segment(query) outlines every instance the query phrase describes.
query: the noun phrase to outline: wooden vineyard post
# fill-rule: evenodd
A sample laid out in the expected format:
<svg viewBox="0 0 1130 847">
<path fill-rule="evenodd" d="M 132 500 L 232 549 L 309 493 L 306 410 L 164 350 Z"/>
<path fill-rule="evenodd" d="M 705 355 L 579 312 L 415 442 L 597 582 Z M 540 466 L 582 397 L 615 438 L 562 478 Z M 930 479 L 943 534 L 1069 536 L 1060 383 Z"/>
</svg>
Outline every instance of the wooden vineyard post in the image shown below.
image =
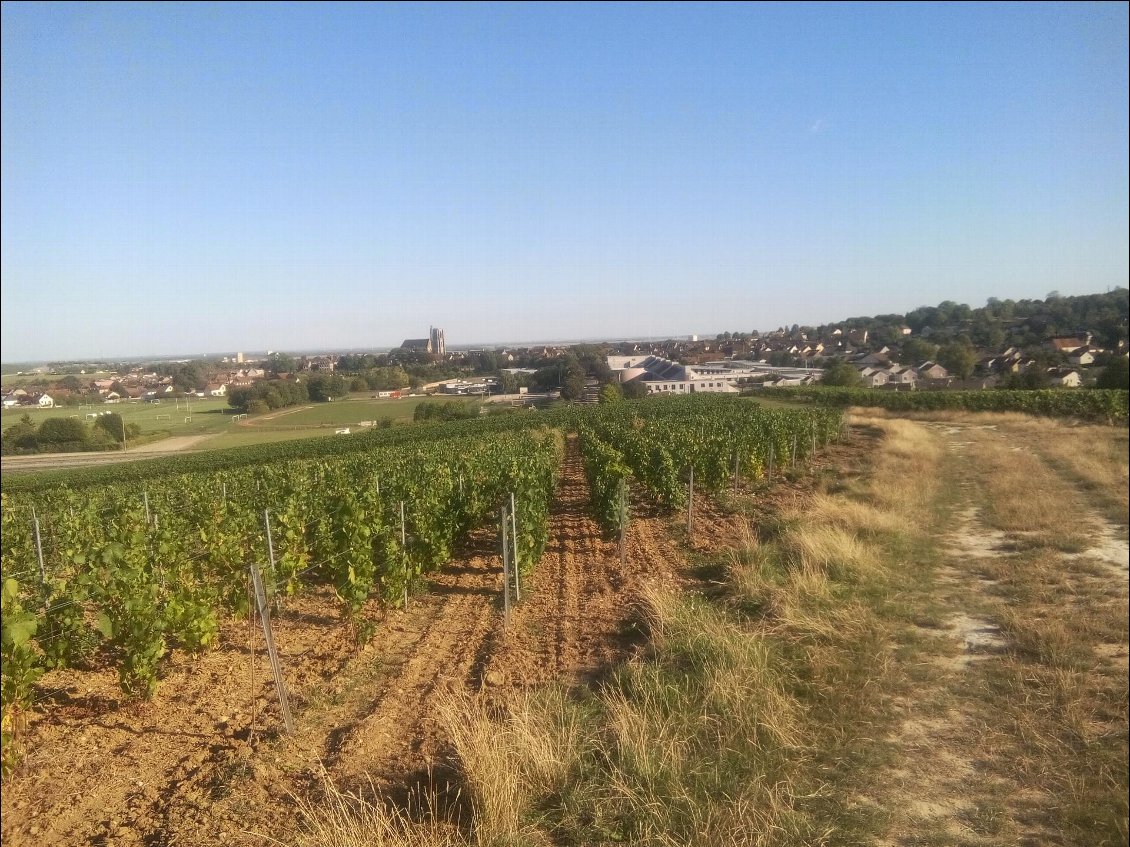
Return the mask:
<svg viewBox="0 0 1130 847">
<path fill-rule="evenodd" d="M 46 580 L 44 560 L 42 547 L 40 526 L 36 511 L 33 505 L 32 509 L 33 525 L 37 555 L 38 564 L 41 582 L 41 586 L 45 584 Z"/>
<path fill-rule="evenodd" d="M 409 602 L 409 569 L 406 545 L 406 527 L 404 502 L 400 501 L 399 505 L 400 513 L 401 535 L 401 553 L 403 565 L 404 586 L 403 595 L 404 610 L 407 611 Z"/>
<path fill-rule="evenodd" d="M 622 478 L 620 482 L 619 513 L 619 535 L 620 563 L 622 570 L 626 565 L 626 534 L 629 516 L 629 506 L 628 499 L 629 495 L 627 481 Z"/>
<path fill-rule="evenodd" d="M 145 514 L 145 521 L 147 527 L 151 525 L 151 517 L 147 490 L 143 489 L 143 499 Z"/>
<path fill-rule="evenodd" d="M 504 622 L 508 625 L 510 616 L 510 598 L 509 565 L 508 537 L 506 508 L 504 504 L 500 510 L 500 521 L 502 548 L 503 578 L 503 596 Z"/>
<path fill-rule="evenodd" d="M 294 730 L 292 715 L 290 709 L 284 680 L 273 638 L 270 620 L 270 614 L 266 599 L 266 595 L 259 569 L 256 563 L 252 562 L 250 569 L 256 600 L 256 604 L 263 630 L 265 642 L 279 700 L 285 728 L 287 734 L 293 734 Z"/>
<path fill-rule="evenodd" d="M 775 455 L 775 445 L 771 443 L 769 450 L 768 460 L 767 481 L 768 483 L 772 483 L 773 470 Z"/>
<path fill-rule="evenodd" d="M 223 482 L 221 487 L 222 499 L 222 505 L 226 506 L 227 500 L 227 493 L 226 482 Z"/>
<path fill-rule="evenodd" d="M 791 456 L 791 468 L 795 469 L 796 465 L 797 449 L 797 445 L 798 437 L 796 432 L 794 432 L 793 436 Z"/>
<path fill-rule="evenodd" d="M 510 517 L 511 531 L 510 538 L 512 555 L 511 556 L 514 575 L 515 597 L 515 602 L 521 602 L 520 576 L 519 559 L 517 547 L 516 515 L 515 500 L 515 496 L 513 492 L 510 495 Z"/>
<path fill-rule="evenodd" d="M 689 468 L 688 491 L 687 524 L 687 529 L 688 543 L 691 542 L 693 530 L 693 512 L 694 490 L 694 483 L 693 464 Z"/>
</svg>

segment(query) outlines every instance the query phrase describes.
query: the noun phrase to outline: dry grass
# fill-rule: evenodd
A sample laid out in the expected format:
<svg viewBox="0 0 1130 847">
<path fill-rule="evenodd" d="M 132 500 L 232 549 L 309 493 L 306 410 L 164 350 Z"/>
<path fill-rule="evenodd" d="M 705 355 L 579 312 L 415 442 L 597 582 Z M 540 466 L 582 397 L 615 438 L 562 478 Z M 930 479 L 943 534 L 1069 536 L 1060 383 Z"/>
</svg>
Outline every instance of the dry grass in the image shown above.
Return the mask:
<svg viewBox="0 0 1130 847">
<path fill-rule="evenodd" d="M 1047 461 L 1051 468 L 1103 503 L 1110 510 L 1108 517 L 1125 525 L 1130 521 L 1130 464 L 1127 459 L 1130 448 L 1130 436 L 1124 426 L 1106 426 L 1047 418 L 1038 418 L 1018 413 L 986 413 L 930 412 L 896 414 L 880 410 L 855 410 L 873 420 L 896 420 L 904 419 L 934 422 L 984 435 L 994 430 L 1008 433 L 1008 447 L 1030 451 Z"/>
<path fill-rule="evenodd" d="M 468 842 L 455 823 L 432 811 L 414 819 L 377 795 L 375 800 L 341 792 L 328 780 L 324 785 L 323 796 L 316 802 L 300 797 L 298 801 L 298 811 L 302 824 L 298 844 L 302 847 L 468 847 Z"/>
<path fill-rule="evenodd" d="M 494 717 L 485 699 L 464 693 L 447 693 L 438 705 L 443 722 L 458 753 L 466 788 L 470 793 L 474 811 L 473 842 L 479 845 L 546 843 L 545 835 L 524 821 L 533 805 L 545 794 L 561 792 L 581 761 L 591 753 L 592 739 L 578 712 L 559 688 L 547 688 L 535 694 L 522 695 L 501 718 Z"/>
<path fill-rule="evenodd" d="M 1055 473 L 1036 454 L 1012 449 L 1004 439 L 994 435 L 992 440 L 977 439 L 970 447 L 970 454 L 975 463 L 975 475 L 987 492 L 987 515 L 992 526 L 1006 532 L 1031 534 L 1026 538 L 1016 540 L 1028 546 L 1045 545 L 1068 551 L 1085 550 L 1087 539 L 1096 532 L 1097 528 L 1086 506 L 1074 488 Z"/>
</svg>

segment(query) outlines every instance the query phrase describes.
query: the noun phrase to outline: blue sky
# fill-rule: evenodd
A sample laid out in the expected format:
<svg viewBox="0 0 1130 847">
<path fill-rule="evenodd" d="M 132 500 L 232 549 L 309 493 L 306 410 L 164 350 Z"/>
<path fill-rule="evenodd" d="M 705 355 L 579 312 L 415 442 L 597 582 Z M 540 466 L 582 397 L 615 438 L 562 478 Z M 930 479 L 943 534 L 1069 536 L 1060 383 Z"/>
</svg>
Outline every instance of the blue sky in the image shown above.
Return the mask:
<svg viewBox="0 0 1130 847">
<path fill-rule="evenodd" d="M 442 325 L 450 343 L 689 334 L 822 323 L 854 315 L 897 312 L 941 302 L 1101 292 L 1128 282 L 1128 57 L 1128 4 L 690 5 L 2 4 L 1 356 L 2 360 L 387 346 Z"/>
</svg>

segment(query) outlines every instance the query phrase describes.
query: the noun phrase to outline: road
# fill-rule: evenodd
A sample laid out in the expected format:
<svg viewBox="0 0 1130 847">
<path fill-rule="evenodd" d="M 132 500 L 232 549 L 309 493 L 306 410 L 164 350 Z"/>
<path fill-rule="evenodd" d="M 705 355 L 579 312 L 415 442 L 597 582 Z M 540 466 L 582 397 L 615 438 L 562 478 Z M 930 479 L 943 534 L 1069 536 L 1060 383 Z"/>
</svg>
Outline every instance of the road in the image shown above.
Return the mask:
<svg viewBox="0 0 1130 847">
<path fill-rule="evenodd" d="M 19 456 L 5 456 L 0 463 L 0 473 L 17 473 L 68 468 L 90 467 L 171 455 L 192 449 L 212 435 L 173 437 L 121 451 L 74 453 L 49 453 Z"/>
</svg>

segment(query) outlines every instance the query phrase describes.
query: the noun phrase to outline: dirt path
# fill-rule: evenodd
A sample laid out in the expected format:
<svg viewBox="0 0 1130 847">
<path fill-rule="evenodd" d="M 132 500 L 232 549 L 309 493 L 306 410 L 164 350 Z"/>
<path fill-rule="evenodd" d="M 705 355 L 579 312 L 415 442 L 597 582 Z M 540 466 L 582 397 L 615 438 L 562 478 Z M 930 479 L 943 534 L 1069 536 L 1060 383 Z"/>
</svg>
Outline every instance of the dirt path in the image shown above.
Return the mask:
<svg viewBox="0 0 1130 847">
<path fill-rule="evenodd" d="M 890 742 L 899 750 L 901 763 L 890 771 L 888 794 L 881 802 L 892 818 L 883 846 L 934 843 L 982 845 L 1066 843 L 1059 780 L 1067 780 L 1082 798 L 1101 779 L 1102 766 L 1074 760 L 1069 745 L 1054 753 L 1069 735 L 1086 749 L 1112 732 L 1125 734 L 1125 716 L 1117 713 L 1118 696 L 1124 699 L 1126 668 L 1127 526 L 1111 522 L 1085 482 L 1061 463 L 1046 460 L 1048 447 L 1032 424 L 962 424 L 927 425 L 946 450 L 937 473 L 950 482 L 950 520 L 931 536 L 939 559 L 922 606 L 926 620 L 913 634 L 921 649 L 920 683 L 897 705 L 903 715 Z M 1022 477 L 1001 481 L 999 468 L 1023 455 Z M 1088 713 L 1084 723 L 1075 728 L 1073 710 Z"/>
<path fill-rule="evenodd" d="M 96 466 L 176 454 L 193 448 L 215 435 L 206 435 L 173 437 L 127 449 L 123 451 L 112 451 L 81 453 L 53 453 L 19 456 L 7 456 L 3 458 L 2 468 L 4 472 L 14 472 Z"/>
<path fill-rule="evenodd" d="M 479 531 L 406 611 L 392 610 L 379 624 L 371 645 L 358 652 L 340 620 L 332 592 L 322 589 L 290 603 L 276 619 L 276 636 L 298 726 L 294 738 L 280 738 L 278 712 L 259 637 L 243 620 L 226 622 L 220 648 L 195 660 L 175 653 L 155 701 L 143 706 L 122 706 L 113 672 L 54 672 L 42 679 L 40 699 L 25 735 L 28 759 L 2 793 L 4 845 L 107 844 L 264 844 L 261 833 L 286 840 L 295 825 L 294 796 L 318 797 L 325 775 L 340 787 L 397 794 L 443 768 L 448 745 L 434 709 L 436 693 L 446 688 L 489 689 L 499 694 L 554 679 L 584 683 L 640 643 L 628 624 L 637 595 L 646 582 L 675 583 L 685 579 L 686 557 L 670 528 L 681 520 L 642 513 L 632 521 L 626 565 L 621 569 L 617 544 L 605 539 L 587 512 L 588 492 L 575 439 L 570 439 L 550 519 L 551 533 L 543 558 L 524 587 L 525 596 L 506 628 L 502 623 L 497 536 L 490 529 Z M 701 497 L 695 520 L 702 529 L 702 544 L 722 544 L 734 522 Z M 250 644 L 258 646 L 253 670 Z"/>
</svg>

